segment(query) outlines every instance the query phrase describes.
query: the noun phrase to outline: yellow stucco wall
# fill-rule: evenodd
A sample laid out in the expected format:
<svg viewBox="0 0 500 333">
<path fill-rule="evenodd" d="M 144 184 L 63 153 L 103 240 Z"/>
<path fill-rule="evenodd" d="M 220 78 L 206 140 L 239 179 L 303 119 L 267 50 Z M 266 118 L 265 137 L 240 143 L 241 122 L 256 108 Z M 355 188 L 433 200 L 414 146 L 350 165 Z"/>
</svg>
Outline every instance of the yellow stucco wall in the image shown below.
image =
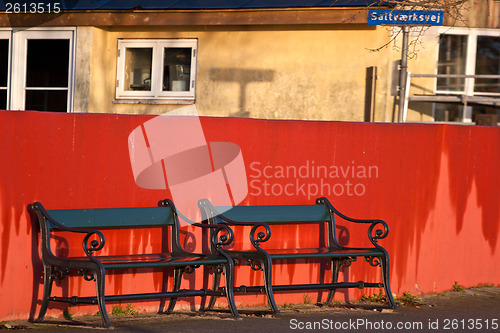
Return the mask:
<svg viewBox="0 0 500 333">
<path fill-rule="evenodd" d="M 160 114 L 179 107 L 174 104 L 124 104 L 115 102 L 117 43 L 118 39 L 198 38 L 196 107 L 201 115 L 220 116 L 240 116 L 258 118 L 266 118 L 363 121 L 364 115 L 366 66 L 378 66 L 377 101 L 375 117 L 377 121 L 391 121 L 392 101 L 390 94 L 390 85 L 394 52 L 391 47 L 375 52 L 368 50 L 386 44 L 391 37 L 386 27 L 371 28 L 365 25 L 317 26 L 216 27 L 200 28 L 135 27 L 110 29 L 86 28 L 86 42 L 92 45 L 89 88 L 88 112 Z"/>
</svg>

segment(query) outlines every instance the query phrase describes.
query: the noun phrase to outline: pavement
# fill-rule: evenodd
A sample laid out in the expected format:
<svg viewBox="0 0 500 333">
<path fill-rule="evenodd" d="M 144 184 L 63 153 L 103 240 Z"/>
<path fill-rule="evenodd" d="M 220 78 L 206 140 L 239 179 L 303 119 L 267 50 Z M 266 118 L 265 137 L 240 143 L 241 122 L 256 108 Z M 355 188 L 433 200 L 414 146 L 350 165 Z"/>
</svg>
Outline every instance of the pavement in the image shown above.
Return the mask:
<svg viewBox="0 0 500 333">
<path fill-rule="evenodd" d="M 212 311 L 204 313 L 194 312 L 176 312 L 172 314 L 140 314 L 129 316 L 110 315 L 110 319 L 115 327 L 111 332 L 136 332 L 140 333 L 171 332 L 270 332 L 274 333 L 291 332 L 411 332 L 500 332 L 500 287 L 480 287 L 457 291 L 452 291 L 438 294 L 419 296 L 419 300 L 410 297 L 410 303 L 393 310 L 386 305 L 374 302 L 337 303 L 332 306 L 307 304 L 279 306 L 283 314 L 277 316 L 271 315 L 266 307 L 244 308 L 240 310 L 242 317 L 241 321 L 233 319 L 228 311 Z M 43 323 L 32 323 L 25 321 L 0 322 L 0 330 L 28 331 L 33 333 L 52 332 L 100 332 L 108 330 L 98 326 L 102 323 L 99 316 L 81 317 L 72 320 L 48 320 Z"/>
</svg>

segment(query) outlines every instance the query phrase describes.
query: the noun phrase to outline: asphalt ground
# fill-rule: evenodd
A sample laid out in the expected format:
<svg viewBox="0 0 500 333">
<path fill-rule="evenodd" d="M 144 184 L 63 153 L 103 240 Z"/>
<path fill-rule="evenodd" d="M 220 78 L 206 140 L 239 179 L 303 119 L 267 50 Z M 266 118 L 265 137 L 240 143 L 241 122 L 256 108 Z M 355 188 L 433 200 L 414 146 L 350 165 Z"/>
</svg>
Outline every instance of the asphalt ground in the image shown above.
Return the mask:
<svg viewBox="0 0 500 333">
<path fill-rule="evenodd" d="M 282 315 L 272 316 L 265 307 L 240 309 L 242 320 L 234 320 L 228 311 L 213 311 L 204 313 L 194 312 L 176 312 L 172 314 L 140 314 L 129 316 L 110 315 L 110 319 L 114 326 L 114 330 L 108 330 L 99 326 L 101 322 L 100 317 L 79 317 L 74 320 L 54 319 L 41 323 L 33 323 L 22 321 L 0 322 L 0 330 L 30 331 L 34 333 L 49 332 L 162 332 L 268 332 L 276 333 L 283 332 L 450 332 L 500 332 L 500 287 L 482 287 L 468 289 L 459 292 L 453 291 L 440 294 L 420 296 L 417 304 L 403 305 L 394 310 L 383 304 L 369 302 L 337 303 L 332 306 L 307 304 L 280 306 Z"/>
</svg>

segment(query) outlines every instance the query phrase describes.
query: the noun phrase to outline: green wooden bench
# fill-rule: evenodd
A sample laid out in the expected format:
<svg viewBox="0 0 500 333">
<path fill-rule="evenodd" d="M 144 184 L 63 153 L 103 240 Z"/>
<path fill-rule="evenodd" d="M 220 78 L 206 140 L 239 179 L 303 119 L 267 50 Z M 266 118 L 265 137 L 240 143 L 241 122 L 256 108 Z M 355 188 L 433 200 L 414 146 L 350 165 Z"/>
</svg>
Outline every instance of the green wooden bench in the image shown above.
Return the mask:
<svg viewBox="0 0 500 333">
<path fill-rule="evenodd" d="M 327 303 L 332 303 L 336 288 L 358 288 L 371 287 L 384 288 L 387 299 L 393 308 L 397 307 L 391 292 L 389 278 L 389 254 L 382 246 L 378 244 L 378 240 L 387 237 L 389 230 L 387 223 L 381 220 L 371 220 L 353 219 L 342 214 L 325 198 L 318 198 L 315 205 L 250 206 L 239 206 L 228 209 L 228 207 L 215 207 L 207 200 L 200 200 L 199 205 L 205 218 L 211 225 L 252 226 L 249 237 L 254 249 L 250 251 L 241 251 L 229 250 L 225 251 L 237 262 L 246 263 L 256 270 L 263 270 L 265 285 L 261 286 L 234 287 L 234 292 L 266 292 L 272 311 L 279 314 L 279 310 L 274 299 L 273 292 L 278 291 L 305 290 L 329 290 Z M 287 285 L 272 285 L 273 262 L 278 261 L 286 263 L 294 262 L 289 259 L 328 259 L 331 263 L 331 275 L 329 283 L 318 283 Z M 279 225 L 284 226 L 296 226 L 300 224 L 326 224 L 326 240 L 321 240 L 320 234 L 312 236 L 319 238 L 318 245 L 312 248 L 283 248 L 283 241 L 271 236 L 271 227 Z M 359 257 L 363 257 L 370 266 L 381 266 L 382 282 L 337 282 L 341 266 L 348 266 Z M 367 235 L 371 246 L 365 247 L 349 247 L 341 245 L 338 239 L 338 227 L 335 220 L 339 217 L 350 223 L 367 225 Z M 216 295 L 209 302 L 209 307 L 214 305 Z M 321 281 L 327 281 L 326 277 L 321 277 Z"/>
<path fill-rule="evenodd" d="M 167 312 L 172 311 L 178 297 L 209 296 L 226 296 L 231 312 L 235 317 L 239 317 L 234 301 L 233 290 L 234 265 L 232 260 L 221 249 L 223 245 L 229 245 L 233 240 L 232 230 L 226 226 L 219 226 L 194 223 L 197 227 L 210 229 L 211 254 L 187 253 L 180 245 L 178 215 L 172 202 L 167 199 L 159 202 L 159 207 L 141 208 L 80 209 L 62 210 L 46 210 L 39 201 L 30 206 L 35 213 L 39 223 L 41 235 L 41 257 L 44 269 L 44 289 L 42 302 L 37 322 L 43 321 L 49 302 L 64 302 L 72 304 L 97 304 L 105 327 L 112 326 L 107 314 L 105 303 L 109 301 L 156 299 L 171 298 Z M 169 292 L 163 292 L 111 295 L 105 294 L 105 274 L 112 270 L 140 268 L 174 267 L 173 290 Z M 98 255 L 105 247 L 106 242 L 103 232 L 110 229 L 143 228 L 162 227 L 162 241 L 167 242 L 168 234 L 168 246 L 162 245 L 165 249 L 158 253 L 111 255 Z M 88 281 L 96 280 L 96 297 L 68 297 L 50 296 L 54 279 L 60 280 L 73 273 L 77 273 Z M 180 289 L 183 272 L 190 272 L 201 266 L 213 266 L 212 272 L 217 272 L 218 282 L 222 271 L 225 276 L 225 288 L 193 290 Z M 82 245 L 80 256 L 66 257 L 59 256 L 51 248 L 51 237 L 58 237 L 64 232 L 72 234 L 80 234 L 79 241 Z M 122 242 L 119 238 L 107 242 Z M 159 311 L 163 311 L 162 304 Z"/>
</svg>

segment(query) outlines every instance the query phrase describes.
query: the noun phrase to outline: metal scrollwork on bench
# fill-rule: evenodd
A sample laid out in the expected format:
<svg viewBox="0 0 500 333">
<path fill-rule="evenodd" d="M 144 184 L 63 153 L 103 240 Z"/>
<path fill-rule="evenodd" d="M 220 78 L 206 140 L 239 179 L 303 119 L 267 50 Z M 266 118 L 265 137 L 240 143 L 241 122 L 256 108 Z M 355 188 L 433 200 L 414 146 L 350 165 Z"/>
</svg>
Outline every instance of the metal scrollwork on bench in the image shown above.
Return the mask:
<svg viewBox="0 0 500 333">
<path fill-rule="evenodd" d="M 371 224 L 368 230 L 368 236 L 371 242 L 376 246 L 377 246 L 377 244 L 378 240 L 383 239 L 387 236 L 389 232 L 389 228 L 386 222 L 381 220 L 374 220 Z M 381 229 L 375 229 L 376 226 L 380 226 L 383 228 Z"/>
<path fill-rule="evenodd" d="M 234 235 L 233 231 L 229 227 L 222 225 L 217 225 L 215 228 L 214 235 L 213 233 L 212 241 L 216 248 L 220 248 L 224 246 L 228 245 L 232 243 L 234 239 Z"/>
<path fill-rule="evenodd" d="M 184 267 L 183 270 L 185 273 L 190 274 L 194 272 L 196 268 L 198 268 L 201 266 L 199 265 L 191 265 Z"/>
<path fill-rule="evenodd" d="M 368 262 L 371 266 L 375 267 L 377 266 L 381 266 L 380 258 L 379 257 L 371 256 L 365 256 L 364 258 L 366 262 Z"/>
<path fill-rule="evenodd" d="M 341 265 L 342 266 L 346 268 L 351 266 L 352 262 L 356 262 L 357 261 L 357 257 L 349 257 L 342 260 Z"/>
<path fill-rule="evenodd" d="M 255 271 L 259 271 L 262 270 L 262 266 L 263 266 L 261 261 L 260 260 L 248 259 L 246 263 L 247 263 L 247 265 L 251 267 L 251 269 Z"/>
<path fill-rule="evenodd" d="M 83 240 L 83 246 L 85 253 L 86 251 L 87 256 L 92 256 L 94 251 L 99 251 L 103 248 L 105 244 L 105 240 L 104 236 L 100 231 L 96 230 L 90 230 L 86 235 Z M 90 236 L 94 236 L 92 235 L 97 235 L 99 239 L 100 240 L 91 240 L 89 244 Z"/>
<path fill-rule="evenodd" d="M 93 272 L 88 270 L 80 269 L 78 272 L 79 275 L 83 276 L 83 278 L 87 281 L 91 281 L 95 280 Z"/>
<path fill-rule="evenodd" d="M 260 223 L 256 223 L 252 228 L 250 232 L 250 239 L 252 243 L 256 248 L 260 247 L 260 244 L 269 240 L 271 236 L 271 230 L 267 224 Z M 263 231 L 257 232 L 258 228 L 262 228 L 265 230 Z"/>
<path fill-rule="evenodd" d="M 58 267 L 54 267 L 53 278 L 56 280 L 63 280 L 68 275 L 71 273 L 71 269 L 67 268 Z"/>
</svg>

